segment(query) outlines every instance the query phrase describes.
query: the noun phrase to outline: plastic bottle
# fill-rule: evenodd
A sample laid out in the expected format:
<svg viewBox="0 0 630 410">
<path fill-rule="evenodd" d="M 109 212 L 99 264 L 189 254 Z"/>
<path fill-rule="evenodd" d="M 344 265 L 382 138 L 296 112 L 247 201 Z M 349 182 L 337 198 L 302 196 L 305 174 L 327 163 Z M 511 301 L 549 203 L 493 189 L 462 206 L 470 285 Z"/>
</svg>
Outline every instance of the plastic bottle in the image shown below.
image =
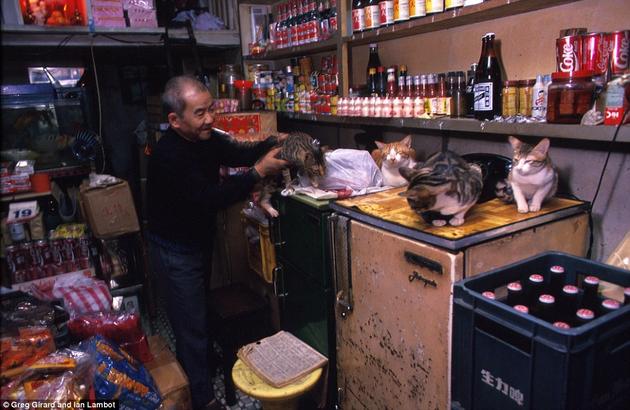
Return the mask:
<svg viewBox="0 0 630 410">
<path fill-rule="evenodd" d="M 545 91 L 546 89 L 545 85 L 543 81 L 543 76 L 539 74 L 536 78 L 536 81 L 533 88 L 532 103 L 532 117 L 539 119 L 546 119 L 546 114 L 547 100 Z"/>
</svg>

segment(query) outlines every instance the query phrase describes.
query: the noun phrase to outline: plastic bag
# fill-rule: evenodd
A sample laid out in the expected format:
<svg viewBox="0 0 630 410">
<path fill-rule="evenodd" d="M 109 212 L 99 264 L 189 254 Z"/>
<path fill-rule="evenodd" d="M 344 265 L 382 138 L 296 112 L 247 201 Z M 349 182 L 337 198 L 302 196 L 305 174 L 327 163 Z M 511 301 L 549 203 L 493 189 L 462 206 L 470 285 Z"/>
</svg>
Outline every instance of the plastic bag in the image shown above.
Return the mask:
<svg viewBox="0 0 630 410">
<path fill-rule="evenodd" d="M 74 318 L 68 323 L 68 327 L 71 334 L 76 340 L 81 341 L 89 338 L 93 336 L 100 335 L 119 344 L 124 349 L 136 359 L 144 363 L 151 361 L 152 358 L 146 336 L 141 328 L 140 317 L 136 314 L 112 312 L 102 312 L 98 313 L 78 316 Z"/>
<path fill-rule="evenodd" d="M 382 175 L 380 170 L 372 158 L 369 152 L 363 150 L 343 149 L 338 149 L 325 155 L 326 167 L 326 174 L 320 181 L 318 188 L 325 190 L 351 189 L 356 191 L 371 187 L 379 187 L 383 184 Z"/>
<path fill-rule="evenodd" d="M 79 350 L 84 351 L 92 355 L 96 361 L 96 372 L 94 380 L 94 386 L 96 393 L 96 398 L 108 400 L 114 399 L 118 400 L 120 410 L 153 410 L 159 408 L 161 401 L 159 392 L 149 372 L 143 365 L 113 343 L 100 336 L 96 336 L 79 344 Z"/>
<path fill-rule="evenodd" d="M 63 349 L 45 356 L 29 366 L 20 376 L 3 385 L 0 395 L 5 400 L 27 401 L 42 400 L 60 403 L 69 403 L 88 398 L 88 394 L 91 386 L 95 369 L 94 362 L 90 355 L 80 351 L 69 349 Z"/>
<path fill-rule="evenodd" d="M 64 304 L 71 317 L 82 314 L 92 312 L 111 311 L 112 298 L 108 288 L 104 281 L 81 275 L 70 275 L 68 276 L 60 277 L 55 281 L 52 292 L 53 296 L 64 300 Z"/>
</svg>

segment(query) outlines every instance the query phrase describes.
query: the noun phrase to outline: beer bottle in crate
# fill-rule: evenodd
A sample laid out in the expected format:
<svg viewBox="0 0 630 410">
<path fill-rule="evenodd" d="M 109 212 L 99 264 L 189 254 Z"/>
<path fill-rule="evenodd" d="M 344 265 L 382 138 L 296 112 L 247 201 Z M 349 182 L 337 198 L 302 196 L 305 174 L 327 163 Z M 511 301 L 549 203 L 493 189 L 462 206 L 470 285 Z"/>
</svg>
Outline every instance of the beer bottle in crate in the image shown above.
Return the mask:
<svg viewBox="0 0 630 410">
<path fill-rule="evenodd" d="M 544 277 L 539 274 L 533 274 L 529 276 L 527 281 L 526 296 L 527 305 L 531 306 L 535 306 L 538 300 L 538 297 L 543 293 L 544 289 Z"/>
<path fill-rule="evenodd" d="M 529 313 L 529 309 L 526 305 L 518 304 L 513 307 L 513 308 L 519 312 L 527 314 Z"/>
<path fill-rule="evenodd" d="M 556 305 L 554 296 L 547 294 L 541 294 L 538 299 L 535 310 L 535 315 L 542 319 L 548 322 L 552 321 L 557 312 L 555 307 Z"/>
<path fill-rule="evenodd" d="M 578 304 L 579 290 L 576 286 L 572 285 L 565 285 L 560 293 L 559 305 L 560 315 L 563 321 L 570 322 L 575 314 L 578 308 Z"/>
<path fill-rule="evenodd" d="M 599 309 L 599 314 L 602 316 L 608 313 L 613 312 L 617 310 L 621 307 L 621 303 L 619 301 L 612 299 L 604 299 L 601 303 Z"/>
<path fill-rule="evenodd" d="M 557 328 L 567 330 L 571 328 L 570 324 L 566 323 L 568 322 L 561 321 L 557 321 L 553 323 L 553 326 Z"/>
<path fill-rule="evenodd" d="M 482 291 L 482 296 L 488 299 L 495 300 L 496 298 L 495 293 L 491 291 L 484 291 L 483 293 Z"/>
<path fill-rule="evenodd" d="M 550 290 L 551 294 L 556 295 L 560 294 L 566 282 L 565 269 L 559 265 L 554 265 L 549 270 L 550 286 Z"/>
<path fill-rule="evenodd" d="M 580 326 L 589 323 L 595 318 L 595 314 L 592 310 L 583 308 L 583 309 L 578 309 L 575 315 L 575 324 L 576 326 Z"/>
<path fill-rule="evenodd" d="M 521 283 L 518 281 L 508 283 L 507 288 L 507 298 L 506 303 L 511 306 L 515 306 L 524 302 L 524 292 Z"/>
<path fill-rule="evenodd" d="M 582 285 L 583 293 L 582 298 L 581 307 L 588 309 L 594 312 L 598 310 L 598 300 L 599 278 L 595 276 L 586 276 L 583 281 Z"/>
</svg>

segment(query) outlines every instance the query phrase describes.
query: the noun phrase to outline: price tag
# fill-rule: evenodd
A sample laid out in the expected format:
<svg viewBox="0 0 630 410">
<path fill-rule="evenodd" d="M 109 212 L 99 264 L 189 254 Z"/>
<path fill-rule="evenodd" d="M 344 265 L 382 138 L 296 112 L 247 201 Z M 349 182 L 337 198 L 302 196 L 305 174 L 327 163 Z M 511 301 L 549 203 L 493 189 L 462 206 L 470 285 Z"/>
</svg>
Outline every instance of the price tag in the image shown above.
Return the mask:
<svg viewBox="0 0 630 410">
<path fill-rule="evenodd" d="M 39 209 L 37 201 L 29 201 L 25 202 L 19 202 L 13 203 L 9 205 L 9 213 L 7 219 L 7 224 L 15 223 L 24 222 L 29 220 L 35 217 L 39 213 Z"/>
</svg>

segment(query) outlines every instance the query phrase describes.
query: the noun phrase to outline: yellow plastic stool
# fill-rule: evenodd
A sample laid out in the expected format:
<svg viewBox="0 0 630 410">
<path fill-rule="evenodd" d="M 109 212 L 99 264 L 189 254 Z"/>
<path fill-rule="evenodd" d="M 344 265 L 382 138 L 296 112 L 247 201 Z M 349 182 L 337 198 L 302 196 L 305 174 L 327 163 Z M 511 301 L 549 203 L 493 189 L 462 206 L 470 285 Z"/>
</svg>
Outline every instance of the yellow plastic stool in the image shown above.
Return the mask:
<svg viewBox="0 0 630 410">
<path fill-rule="evenodd" d="M 267 384 L 262 380 L 244 363 L 238 358 L 232 370 L 232 378 L 236 387 L 247 395 L 252 397 L 261 401 L 263 410 L 296 410 L 298 407 L 299 398 L 311 389 L 312 389 L 322 374 L 322 369 L 319 368 L 306 375 L 293 383 L 281 388 L 276 388 Z"/>
</svg>

